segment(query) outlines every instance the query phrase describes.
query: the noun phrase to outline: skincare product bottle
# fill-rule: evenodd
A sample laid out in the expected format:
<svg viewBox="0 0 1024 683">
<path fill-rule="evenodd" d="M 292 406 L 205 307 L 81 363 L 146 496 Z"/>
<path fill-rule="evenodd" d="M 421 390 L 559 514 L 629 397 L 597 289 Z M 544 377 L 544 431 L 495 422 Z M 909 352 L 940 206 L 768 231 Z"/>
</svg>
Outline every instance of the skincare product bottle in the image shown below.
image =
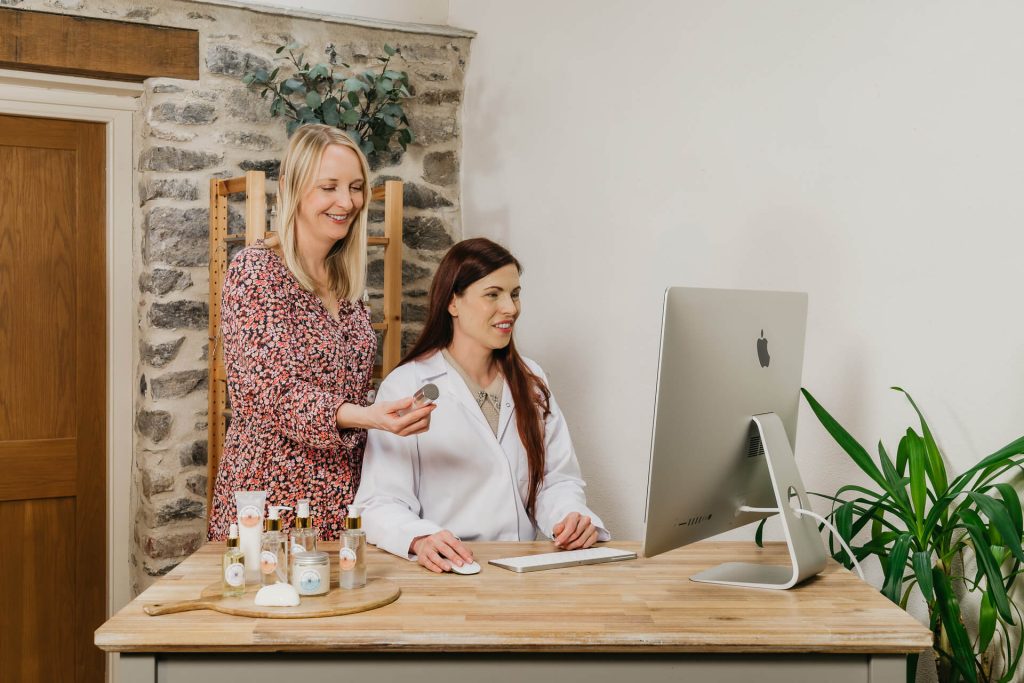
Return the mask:
<svg viewBox="0 0 1024 683">
<path fill-rule="evenodd" d="M 339 553 L 339 584 L 342 589 L 353 589 L 360 588 L 366 585 L 367 579 L 365 561 L 366 536 L 361 527 L 360 511 L 357 507 L 349 505 L 345 522 L 346 529 L 342 535 Z"/>
<path fill-rule="evenodd" d="M 291 585 L 295 587 L 300 596 L 309 596 L 326 595 L 330 588 L 330 568 L 329 555 L 325 552 L 303 552 L 292 555 L 291 580 Z"/>
<path fill-rule="evenodd" d="M 259 567 L 260 562 L 261 539 L 264 523 L 264 511 L 267 491 L 235 491 L 240 545 L 245 557 L 246 581 L 253 584 L 258 583 L 260 579 Z"/>
<path fill-rule="evenodd" d="M 304 552 L 316 552 L 317 530 L 313 527 L 309 509 L 309 499 L 300 499 L 297 504 L 295 529 L 291 533 L 291 551 L 293 555 Z"/>
<path fill-rule="evenodd" d="M 260 565 L 261 583 L 265 586 L 279 582 L 288 583 L 288 542 L 287 535 L 282 529 L 282 521 L 279 516 L 281 510 L 292 510 L 287 506 L 269 506 L 269 515 L 265 523 L 265 529 L 262 538 L 260 556 Z"/>
<path fill-rule="evenodd" d="M 223 556 L 222 567 L 222 596 L 227 597 L 237 597 L 244 594 L 246 585 L 245 574 L 244 554 L 239 545 L 239 536 L 237 524 L 231 523 L 226 551 Z"/>
</svg>

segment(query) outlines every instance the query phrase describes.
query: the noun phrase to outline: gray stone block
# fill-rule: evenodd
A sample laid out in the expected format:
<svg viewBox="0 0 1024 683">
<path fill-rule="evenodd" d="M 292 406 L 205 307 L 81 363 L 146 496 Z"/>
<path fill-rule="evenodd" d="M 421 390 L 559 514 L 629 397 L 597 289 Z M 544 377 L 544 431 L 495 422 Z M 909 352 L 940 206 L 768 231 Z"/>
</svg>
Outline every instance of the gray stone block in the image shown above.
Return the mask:
<svg viewBox="0 0 1024 683">
<path fill-rule="evenodd" d="M 143 273 L 140 277 L 139 283 L 140 291 L 163 295 L 171 291 L 178 291 L 186 289 L 193 284 L 191 276 L 188 272 L 170 269 L 157 268 L 152 271 Z"/>
<path fill-rule="evenodd" d="M 240 51 L 226 45 L 212 45 L 208 48 L 206 58 L 207 70 L 211 73 L 241 78 L 245 75 L 258 69 L 263 69 L 269 72 L 273 67 L 268 60 L 248 52 Z"/>
<path fill-rule="evenodd" d="M 155 411 L 149 411 L 143 410 L 137 414 L 135 423 L 136 429 L 139 433 L 155 442 L 162 441 L 169 433 L 172 422 L 172 415 L 166 411 L 159 410 Z"/>
<path fill-rule="evenodd" d="M 458 181 L 459 163 L 454 152 L 448 151 L 444 152 L 430 152 L 424 158 L 423 166 L 424 170 L 423 178 L 433 184 L 445 186 L 454 184 Z"/>
<path fill-rule="evenodd" d="M 208 305 L 204 302 L 184 300 L 165 303 L 155 303 L 151 306 L 148 317 L 151 325 L 164 329 L 206 329 L 208 325 Z"/>
<path fill-rule="evenodd" d="M 143 340 L 140 340 L 140 355 L 143 362 L 151 366 L 158 368 L 162 368 L 172 361 L 177 355 L 185 340 L 185 337 L 181 337 L 174 341 L 152 345 Z"/>
<path fill-rule="evenodd" d="M 188 477 L 186 484 L 188 490 L 198 496 L 205 497 L 207 492 L 208 479 L 205 474 L 195 473 Z"/>
<path fill-rule="evenodd" d="M 209 168 L 219 163 L 223 159 L 223 155 L 166 146 L 160 146 L 147 149 L 141 155 L 140 164 L 141 170 L 162 171 L 195 171 Z"/>
<path fill-rule="evenodd" d="M 146 536 L 144 544 L 145 554 L 154 559 L 184 558 L 198 550 L 205 540 L 205 535 L 200 531 L 162 535 L 154 534 Z"/>
<path fill-rule="evenodd" d="M 209 263 L 208 210 L 199 208 L 185 209 L 161 206 L 151 209 L 146 216 L 146 230 L 144 234 L 144 255 L 148 263 L 160 262 L 175 266 L 202 266 Z"/>
<path fill-rule="evenodd" d="M 212 104 L 205 102 L 178 104 L 171 102 L 163 102 L 151 108 L 150 113 L 152 120 L 178 123 L 185 125 L 192 125 L 209 124 L 217 119 L 216 108 Z"/>
<path fill-rule="evenodd" d="M 428 105 L 437 105 L 461 102 L 462 92 L 457 89 L 445 89 L 443 90 L 433 90 L 425 91 L 416 95 L 416 102 Z"/>
<path fill-rule="evenodd" d="M 139 185 L 140 199 L 142 203 L 159 198 L 165 198 L 190 201 L 198 200 L 199 194 L 198 184 L 195 180 L 181 179 L 151 179 L 142 181 Z"/>
<path fill-rule="evenodd" d="M 417 322 L 421 323 L 427 321 L 428 310 L 428 306 L 424 304 L 411 303 L 407 301 L 403 301 L 402 306 L 402 316 L 403 322 L 408 322 L 413 323 Z"/>
<path fill-rule="evenodd" d="M 208 461 L 208 445 L 206 440 L 198 440 L 187 445 L 181 450 L 180 461 L 182 467 L 199 466 L 205 466 Z"/>
<path fill-rule="evenodd" d="M 267 180 L 277 180 L 279 175 L 280 161 L 276 159 L 269 159 L 265 160 L 247 160 L 240 163 L 239 166 L 243 171 L 263 171 L 266 175 Z"/>
<path fill-rule="evenodd" d="M 417 112 L 409 114 L 410 126 L 415 134 L 415 144 L 426 146 L 450 141 L 459 136 L 459 130 L 458 121 L 455 114 L 447 115 L 427 115 Z"/>
<path fill-rule="evenodd" d="M 228 131 L 223 133 L 219 136 L 219 140 L 225 144 L 230 146 L 253 151 L 263 151 L 279 145 L 275 140 L 268 136 L 253 132 L 239 131 Z"/>
<path fill-rule="evenodd" d="M 410 216 L 403 221 L 403 242 L 406 247 L 417 250 L 421 249 L 434 251 L 446 249 L 453 245 L 453 240 L 446 230 L 444 224 L 439 218 L 432 216 Z"/>
<path fill-rule="evenodd" d="M 202 502 L 188 498 L 179 498 L 179 499 L 163 505 L 157 510 L 155 522 L 158 527 L 174 521 L 179 521 L 202 518 L 205 506 Z"/>
<path fill-rule="evenodd" d="M 146 498 L 150 498 L 153 494 L 165 492 L 172 490 L 174 486 L 174 476 L 163 470 L 144 470 L 142 473 L 142 484 L 143 494 Z"/>
<path fill-rule="evenodd" d="M 425 277 L 432 276 L 433 271 L 408 261 L 403 261 L 402 268 L 402 278 L 403 284 L 408 284 Z M 368 263 L 368 279 L 367 281 L 369 286 L 379 288 L 383 287 L 384 273 L 384 263 L 383 259 L 376 259 Z"/>
<path fill-rule="evenodd" d="M 188 370 L 168 373 L 153 379 L 151 383 L 151 393 L 153 398 L 158 400 L 162 399 L 183 397 L 197 390 L 206 390 L 208 370 Z"/>
</svg>

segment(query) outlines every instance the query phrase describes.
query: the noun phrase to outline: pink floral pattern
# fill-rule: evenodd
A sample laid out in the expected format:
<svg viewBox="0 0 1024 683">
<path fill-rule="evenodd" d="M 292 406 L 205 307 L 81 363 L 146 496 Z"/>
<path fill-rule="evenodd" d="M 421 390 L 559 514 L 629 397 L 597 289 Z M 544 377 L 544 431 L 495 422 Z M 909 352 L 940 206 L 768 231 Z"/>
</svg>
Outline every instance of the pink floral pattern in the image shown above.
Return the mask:
<svg viewBox="0 0 1024 683">
<path fill-rule="evenodd" d="M 345 508 L 353 499 L 359 483 L 366 432 L 361 429 L 338 429 L 335 416 L 342 403 L 366 405 L 377 344 L 365 304 L 341 301 L 338 321 L 331 316 L 318 296 L 301 288 L 278 255 L 264 247 L 249 247 L 235 256 L 226 275 L 222 298 L 222 330 L 229 397 L 233 411 L 218 472 L 208 530 L 209 540 L 223 540 L 236 517 L 235 490 L 268 490 L 268 504 L 295 506 L 298 499 L 309 498 L 321 540 L 337 539 L 344 526 Z"/>
</svg>

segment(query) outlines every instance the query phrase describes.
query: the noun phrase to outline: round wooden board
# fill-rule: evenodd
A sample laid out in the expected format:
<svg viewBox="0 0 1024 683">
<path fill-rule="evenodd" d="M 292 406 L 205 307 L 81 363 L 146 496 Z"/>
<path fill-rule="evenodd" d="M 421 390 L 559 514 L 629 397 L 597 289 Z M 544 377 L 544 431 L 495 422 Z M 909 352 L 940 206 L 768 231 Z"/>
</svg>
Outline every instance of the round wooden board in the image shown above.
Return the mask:
<svg viewBox="0 0 1024 683">
<path fill-rule="evenodd" d="M 227 598 L 221 595 L 222 586 L 219 581 L 204 588 L 198 600 L 151 604 L 144 607 L 146 613 L 153 616 L 200 609 L 208 609 L 232 615 L 259 618 L 317 618 L 355 613 L 379 608 L 397 600 L 401 593 L 399 586 L 390 580 L 371 577 L 363 588 L 348 590 L 335 587 L 325 596 L 302 596 L 300 605 L 292 607 L 275 607 L 257 606 L 253 600 L 260 586 L 249 586 L 243 596 Z"/>
</svg>

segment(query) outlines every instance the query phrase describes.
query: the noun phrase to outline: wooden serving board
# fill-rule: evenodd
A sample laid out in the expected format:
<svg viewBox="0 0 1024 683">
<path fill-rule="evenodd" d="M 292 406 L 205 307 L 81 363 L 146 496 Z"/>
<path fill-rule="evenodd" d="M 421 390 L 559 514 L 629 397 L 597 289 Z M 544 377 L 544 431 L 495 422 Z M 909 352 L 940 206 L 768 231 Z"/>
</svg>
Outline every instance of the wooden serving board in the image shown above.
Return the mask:
<svg viewBox="0 0 1024 683">
<path fill-rule="evenodd" d="M 397 583 L 381 578 L 370 578 L 364 588 L 348 590 L 335 587 L 328 594 L 320 596 L 302 596 L 300 605 L 292 607 L 271 607 L 255 605 L 254 598 L 260 586 L 249 586 L 241 597 L 222 597 L 222 582 L 213 583 L 203 588 L 200 599 L 148 604 L 142 607 L 147 615 L 156 616 L 194 610 L 208 609 L 231 615 L 259 618 L 314 618 L 341 615 L 372 610 L 394 602 L 402 592 Z"/>
</svg>

